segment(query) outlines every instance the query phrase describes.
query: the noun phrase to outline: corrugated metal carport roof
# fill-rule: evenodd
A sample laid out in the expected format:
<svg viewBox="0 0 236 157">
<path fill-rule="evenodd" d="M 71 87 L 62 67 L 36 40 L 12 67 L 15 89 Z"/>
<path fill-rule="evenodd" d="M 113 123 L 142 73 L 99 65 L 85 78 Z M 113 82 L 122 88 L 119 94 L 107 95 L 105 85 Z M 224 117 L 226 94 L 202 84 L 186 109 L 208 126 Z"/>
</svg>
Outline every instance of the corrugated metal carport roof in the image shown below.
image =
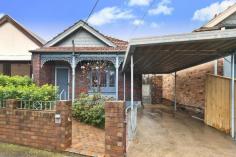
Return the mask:
<svg viewBox="0 0 236 157">
<path fill-rule="evenodd" d="M 123 71 L 126 71 L 130 69 L 130 58 L 133 54 L 134 64 L 134 72 L 142 74 L 157 74 L 170 73 L 214 60 L 228 55 L 236 51 L 236 29 L 232 29 L 230 30 L 222 30 L 203 32 L 195 32 L 184 34 L 172 35 L 156 37 L 140 38 L 130 40 L 128 48 L 126 54 L 123 66 Z"/>
</svg>

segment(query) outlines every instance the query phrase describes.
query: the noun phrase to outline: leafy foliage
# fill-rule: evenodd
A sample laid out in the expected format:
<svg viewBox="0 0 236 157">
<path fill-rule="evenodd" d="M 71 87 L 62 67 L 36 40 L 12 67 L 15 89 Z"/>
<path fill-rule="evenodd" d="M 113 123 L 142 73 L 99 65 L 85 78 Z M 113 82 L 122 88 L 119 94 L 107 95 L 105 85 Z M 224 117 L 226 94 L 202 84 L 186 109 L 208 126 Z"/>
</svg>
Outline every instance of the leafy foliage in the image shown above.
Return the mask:
<svg viewBox="0 0 236 157">
<path fill-rule="evenodd" d="M 4 75 L 0 75 L 0 86 L 28 86 L 33 84 L 32 80 L 29 77 L 25 76 L 24 77 L 20 76 L 12 76 L 12 77 Z"/>
<path fill-rule="evenodd" d="M 95 126 L 100 128 L 104 128 L 105 124 L 105 111 L 104 106 L 105 102 L 107 99 L 99 94 L 96 94 L 92 96 L 90 96 L 86 94 L 81 94 L 78 100 L 74 103 L 73 110 L 73 117 L 81 122 Z"/>
<path fill-rule="evenodd" d="M 56 98 L 56 96 L 55 87 L 51 85 L 47 85 L 47 84 L 40 87 L 34 84 L 30 78 L 28 77 L 14 76 L 12 77 L 8 76 L 0 75 L 0 100 L 7 99 L 12 99 L 38 101 L 48 101 L 55 100 Z"/>
</svg>

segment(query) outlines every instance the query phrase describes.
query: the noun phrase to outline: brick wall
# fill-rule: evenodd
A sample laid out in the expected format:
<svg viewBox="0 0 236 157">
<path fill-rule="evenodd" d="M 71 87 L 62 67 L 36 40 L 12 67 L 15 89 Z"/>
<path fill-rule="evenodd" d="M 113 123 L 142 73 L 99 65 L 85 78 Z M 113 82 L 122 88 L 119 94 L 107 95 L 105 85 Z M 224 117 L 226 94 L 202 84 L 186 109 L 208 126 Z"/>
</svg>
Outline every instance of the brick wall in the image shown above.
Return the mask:
<svg viewBox="0 0 236 157">
<path fill-rule="evenodd" d="M 32 55 L 32 68 L 33 78 L 35 82 L 35 83 L 39 85 L 40 83 L 40 77 L 41 67 L 41 63 L 40 54 L 34 53 Z"/>
<path fill-rule="evenodd" d="M 105 156 L 108 157 L 125 157 L 126 151 L 126 126 L 125 122 L 126 118 L 125 111 L 125 103 L 122 101 L 110 101 L 105 103 Z"/>
<path fill-rule="evenodd" d="M 134 77 L 134 101 L 141 101 L 142 99 L 142 75 L 140 74 L 135 74 Z M 118 91 L 119 95 L 117 96 L 119 96 L 119 100 L 123 100 L 124 96 L 123 93 L 124 95 L 124 78 L 120 68 L 119 75 L 119 87 Z M 129 101 L 131 100 L 131 75 L 130 73 L 126 73 L 126 91 L 125 89 L 126 93 L 126 100 Z"/>
<path fill-rule="evenodd" d="M 72 139 L 72 131 L 71 110 L 71 102 L 67 101 L 57 102 L 56 109 L 55 111 L 41 111 L 23 110 L 17 109 L 19 102 L 15 100 L 6 100 L 6 109 L 0 109 L 0 141 L 10 143 L 24 145 L 42 149 L 51 150 L 63 150 L 71 145 Z M 55 124 L 55 113 L 61 114 L 61 124 Z"/>
<path fill-rule="evenodd" d="M 190 107 L 202 109 L 204 109 L 205 97 L 205 82 L 207 74 L 208 73 L 214 74 L 214 62 L 210 62 L 204 64 L 193 67 L 177 72 L 177 103 L 180 104 Z M 174 99 L 174 76 L 171 74 L 166 74 L 168 75 L 163 75 L 163 98 L 169 100 L 173 101 Z M 219 59 L 221 60 L 218 60 L 218 74 L 221 75 L 223 74 L 223 59 Z"/>
<path fill-rule="evenodd" d="M 162 87 L 163 81 L 163 77 L 161 76 L 155 76 L 151 77 L 151 96 L 152 104 L 157 104 L 162 102 L 162 94 L 163 90 Z"/>
</svg>

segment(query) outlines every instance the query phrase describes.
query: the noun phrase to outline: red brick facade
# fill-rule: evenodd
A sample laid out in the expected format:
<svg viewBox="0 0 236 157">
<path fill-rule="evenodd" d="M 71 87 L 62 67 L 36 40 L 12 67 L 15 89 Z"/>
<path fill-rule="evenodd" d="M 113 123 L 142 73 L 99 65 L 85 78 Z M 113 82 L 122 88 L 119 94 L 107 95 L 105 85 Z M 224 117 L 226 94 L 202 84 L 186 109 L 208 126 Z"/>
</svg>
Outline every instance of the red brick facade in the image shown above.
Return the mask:
<svg viewBox="0 0 236 157">
<path fill-rule="evenodd" d="M 162 76 L 155 76 L 157 77 L 152 77 L 151 80 L 151 86 L 152 84 L 151 89 L 152 92 L 151 93 L 152 100 L 152 104 L 157 104 L 162 102 L 162 91 L 163 93 L 162 84 L 163 80 Z"/>
<path fill-rule="evenodd" d="M 10 143 L 23 145 L 49 150 L 63 150 L 71 145 L 72 139 L 71 102 L 68 101 L 58 102 L 56 106 L 56 111 L 39 111 L 23 110 L 17 109 L 19 102 L 15 100 L 6 100 L 6 109 L 0 109 L 0 141 Z M 61 124 L 55 124 L 55 113 L 59 113 L 61 116 Z"/>
<path fill-rule="evenodd" d="M 112 101 L 110 102 L 106 102 L 105 107 L 105 153 L 105 157 L 125 157 L 126 149 L 126 126 L 125 122 L 126 118 L 125 111 L 125 103 L 122 101 Z"/>
<path fill-rule="evenodd" d="M 177 95 L 177 103 L 185 106 L 186 107 L 204 109 L 205 97 L 205 83 L 206 77 L 208 73 L 213 74 L 214 72 L 214 62 L 210 62 L 208 63 L 207 63 L 190 68 L 183 70 L 177 72 Z M 162 97 L 166 100 L 173 101 L 174 99 L 174 75 L 172 74 L 163 75 L 163 83 L 156 86 L 162 86 Z M 224 60 L 219 58 L 218 63 L 218 75 L 223 75 L 223 64 Z"/>
<path fill-rule="evenodd" d="M 72 83 L 71 76 L 71 68 L 69 64 L 65 62 L 57 61 L 52 61 L 46 62 L 41 68 L 40 54 L 36 54 L 34 52 L 32 56 L 33 64 L 33 74 L 34 80 L 38 85 L 49 84 L 55 85 L 55 69 L 56 65 L 65 66 L 65 67 L 69 67 L 70 71 L 70 79 L 69 88 L 70 86 L 69 94 L 71 97 L 71 81 Z M 75 97 L 79 98 L 78 97 L 80 93 L 88 93 L 88 85 L 89 81 L 87 73 L 83 73 L 78 64 L 76 68 L 75 83 Z M 134 78 L 134 100 L 137 101 L 141 101 L 142 95 L 142 75 L 135 75 Z M 121 71 L 121 67 L 120 65 L 119 74 L 119 83 L 118 94 L 119 100 L 123 100 L 123 75 Z M 126 73 L 126 100 L 130 100 L 131 91 L 130 90 L 130 73 Z"/>
</svg>

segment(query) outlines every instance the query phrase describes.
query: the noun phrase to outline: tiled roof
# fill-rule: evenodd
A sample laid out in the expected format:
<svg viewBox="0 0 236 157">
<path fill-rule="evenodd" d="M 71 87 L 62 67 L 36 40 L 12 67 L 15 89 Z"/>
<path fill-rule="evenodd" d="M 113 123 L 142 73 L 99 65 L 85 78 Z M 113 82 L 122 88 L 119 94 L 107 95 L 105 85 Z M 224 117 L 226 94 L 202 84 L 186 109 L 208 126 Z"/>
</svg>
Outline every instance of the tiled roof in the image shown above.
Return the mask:
<svg viewBox="0 0 236 157">
<path fill-rule="evenodd" d="M 105 36 L 105 37 L 119 47 L 127 47 L 128 43 L 129 42 L 125 41 L 111 37 L 107 36 Z"/>
<path fill-rule="evenodd" d="M 91 28 L 101 35 L 107 40 L 108 40 L 116 46 L 114 47 L 110 46 L 100 47 L 75 47 L 75 52 L 125 52 L 127 48 L 129 42 L 121 40 L 113 37 L 107 36 L 101 33 L 97 30 L 91 26 L 87 23 L 81 20 L 78 22 L 77 22 L 73 25 L 64 30 L 64 31 L 56 36 L 51 40 L 46 43 L 45 45 L 59 36 L 74 26 L 80 22 L 84 22 L 83 23 Z M 45 46 L 35 50 L 31 50 L 30 52 L 40 52 L 44 53 L 49 52 L 71 52 L 73 51 L 73 47 L 65 47 L 55 46 L 47 47 L 49 46 Z"/>
<path fill-rule="evenodd" d="M 75 52 L 125 52 L 127 48 L 129 42 L 125 41 L 111 37 L 107 36 L 103 36 L 105 37 L 117 46 L 115 47 L 108 47 L 110 46 L 104 47 L 75 47 Z M 34 50 L 29 51 L 31 52 L 71 52 L 73 51 L 73 47 L 42 47 L 41 48 Z"/>
</svg>

